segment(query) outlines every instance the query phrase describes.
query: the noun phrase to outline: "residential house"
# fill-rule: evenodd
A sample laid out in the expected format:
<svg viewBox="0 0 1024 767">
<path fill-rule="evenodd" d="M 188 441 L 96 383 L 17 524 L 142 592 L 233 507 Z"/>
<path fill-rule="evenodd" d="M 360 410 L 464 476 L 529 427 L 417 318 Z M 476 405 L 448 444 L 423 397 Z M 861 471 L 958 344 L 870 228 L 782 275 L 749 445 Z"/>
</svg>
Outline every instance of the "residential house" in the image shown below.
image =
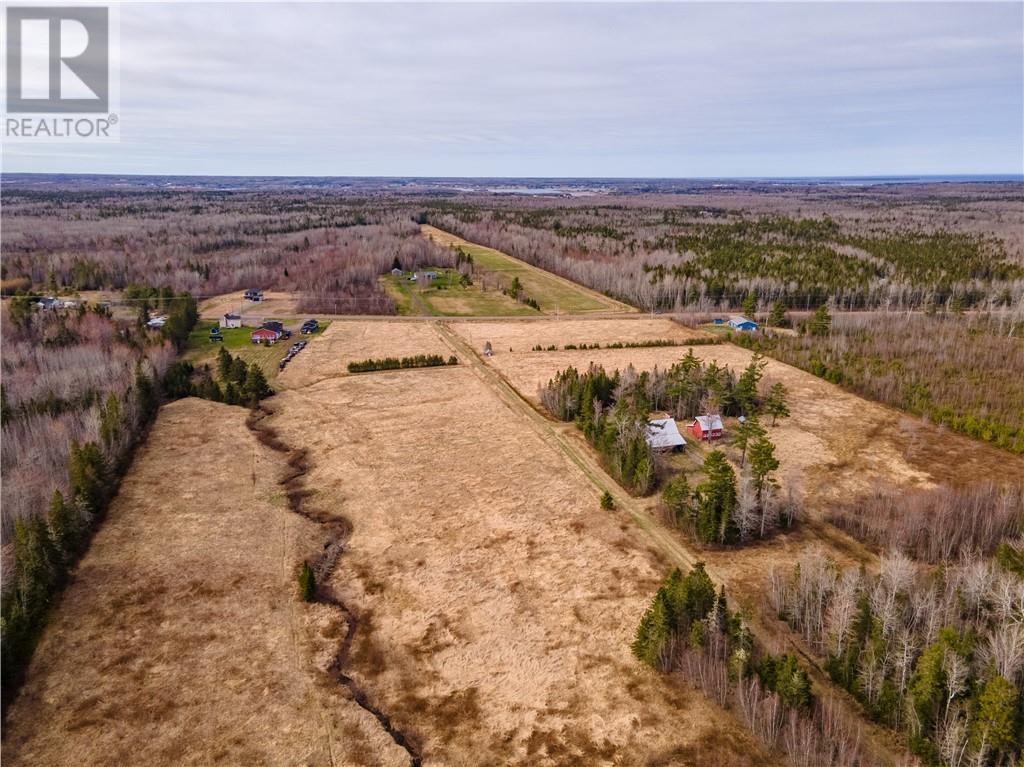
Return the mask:
<svg viewBox="0 0 1024 767">
<path fill-rule="evenodd" d="M 223 315 L 220 324 L 222 328 L 240 328 L 242 325 L 242 321 L 240 315 L 228 313 Z"/>
<path fill-rule="evenodd" d="M 252 343 L 257 344 L 265 342 L 274 343 L 281 337 L 282 333 L 269 328 L 263 327 L 252 332 L 250 337 Z"/>
<path fill-rule="evenodd" d="M 732 316 L 727 324 L 733 329 L 742 332 L 754 332 L 758 330 L 758 324 L 754 321 L 743 316 Z"/>
</svg>

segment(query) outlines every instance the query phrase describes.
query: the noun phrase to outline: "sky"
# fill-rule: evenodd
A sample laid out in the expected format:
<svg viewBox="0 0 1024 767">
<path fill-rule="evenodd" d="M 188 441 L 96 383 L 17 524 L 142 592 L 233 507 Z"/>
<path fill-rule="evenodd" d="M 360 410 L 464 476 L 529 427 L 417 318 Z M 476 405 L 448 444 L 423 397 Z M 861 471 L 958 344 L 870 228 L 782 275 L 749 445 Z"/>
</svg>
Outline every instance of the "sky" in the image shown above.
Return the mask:
<svg viewBox="0 0 1024 767">
<path fill-rule="evenodd" d="M 809 176 L 1024 173 L 1024 3 L 565 3 L 294 4 L 125 4 L 119 8 L 120 47 L 119 143 L 4 143 L 2 171 L 221 175 L 643 177 Z"/>
</svg>

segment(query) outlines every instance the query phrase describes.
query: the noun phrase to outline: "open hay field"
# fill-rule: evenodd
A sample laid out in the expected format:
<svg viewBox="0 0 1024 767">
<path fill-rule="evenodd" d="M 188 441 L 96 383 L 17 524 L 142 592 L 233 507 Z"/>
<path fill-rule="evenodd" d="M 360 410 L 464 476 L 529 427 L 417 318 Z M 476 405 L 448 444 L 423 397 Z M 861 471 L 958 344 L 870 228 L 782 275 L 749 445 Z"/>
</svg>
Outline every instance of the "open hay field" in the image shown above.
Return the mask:
<svg viewBox="0 0 1024 767">
<path fill-rule="evenodd" d="M 244 325 L 256 327 L 262 322 L 269 319 L 285 319 L 298 317 L 297 311 L 298 295 L 294 293 L 278 291 L 265 291 L 263 302 L 244 301 L 243 290 L 206 299 L 199 304 L 200 318 L 218 321 L 226 312 L 241 315 Z"/>
<path fill-rule="evenodd" d="M 634 308 L 585 287 L 496 250 L 467 241 L 455 235 L 429 225 L 421 225 L 423 235 L 439 245 L 450 247 L 459 247 L 472 256 L 475 264 L 489 272 L 500 275 L 510 283 L 516 276 L 520 279 L 525 294 L 538 302 L 543 314 L 606 312 L 636 312 Z"/>
<path fill-rule="evenodd" d="M 928 486 L 934 483 L 966 484 L 990 478 L 999 479 L 1015 473 L 1024 477 L 1024 459 L 861 398 L 799 369 L 769 359 L 763 379 L 768 385 L 780 380 L 789 390 L 791 417 L 768 429 L 770 438 L 777 444 L 781 479 L 796 477 L 802 481 L 812 511 L 835 499 L 848 501 L 884 482 L 908 486 Z M 582 369 L 594 361 L 610 370 L 631 365 L 640 370 L 669 366 L 686 354 L 686 347 L 674 347 L 548 352 L 508 351 L 506 346 L 495 346 L 495 354 L 489 361 L 521 394 L 537 404 L 537 391 L 558 371 L 572 365 Z M 705 361 L 714 360 L 738 372 L 749 363 L 751 352 L 731 344 L 692 347 L 696 356 Z M 468 324 L 454 328 L 459 332 L 477 338 L 477 330 Z M 512 322 L 508 333 L 524 332 Z"/>
<path fill-rule="evenodd" d="M 435 267 L 443 275 L 425 287 L 409 281 L 407 276 L 396 277 L 389 274 L 380 278 L 380 282 L 395 301 L 399 315 L 460 316 L 538 316 L 538 311 L 504 294 L 494 282 L 479 278 L 468 286 L 462 286 L 458 280 L 459 273 L 454 270 Z"/>
<path fill-rule="evenodd" d="M 555 345 L 561 349 L 567 344 L 582 345 L 628 343 L 665 339 L 682 343 L 692 339 L 708 337 L 708 333 L 683 326 L 667 318 L 636 316 L 611 319 L 583 318 L 536 319 L 531 321 L 512 322 L 492 321 L 452 322 L 451 326 L 479 352 L 487 341 L 491 342 L 495 355 L 506 353 L 510 348 L 517 352 L 528 352 L 536 345 L 544 347 Z"/>
<path fill-rule="evenodd" d="M 372 358 L 413 356 L 421 354 L 441 354 L 447 357 L 454 352 L 441 340 L 429 321 L 417 320 L 404 321 L 391 318 L 387 320 L 333 320 L 326 330 L 295 357 L 276 382 L 285 387 L 301 387 L 332 377 L 347 375 L 347 363 Z"/>
<path fill-rule="evenodd" d="M 321 668 L 337 641 L 333 618 L 320 607 L 303 605 L 296 599 L 295 564 L 321 546 L 318 527 L 288 510 L 276 481 L 285 467 L 279 455 L 260 445 L 247 428 L 245 410 L 190 398 L 165 406 L 59 606 L 55 609 L 33 661 L 25 688 L 8 713 L 3 751 L 5 765 L 81 766 L 406 764 L 405 755 L 380 729 L 375 719 L 347 696 Z"/>
<path fill-rule="evenodd" d="M 520 413 L 512 409 L 469 366 L 345 376 L 286 391 L 274 398 L 269 424 L 286 444 L 308 447 L 307 503 L 315 513 L 345 516 L 353 525 L 348 547 L 333 572 L 329 586 L 358 618 L 359 626 L 346 672 L 353 676 L 402 731 L 414 739 L 426 765 L 678 764 L 731 763 L 737 753 L 751 764 L 769 763 L 720 709 L 635 663 L 628 648 L 636 623 L 667 567 L 627 515 L 600 511 L 597 488 Z M 377 355 L 390 352 L 378 335 Z"/>
</svg>

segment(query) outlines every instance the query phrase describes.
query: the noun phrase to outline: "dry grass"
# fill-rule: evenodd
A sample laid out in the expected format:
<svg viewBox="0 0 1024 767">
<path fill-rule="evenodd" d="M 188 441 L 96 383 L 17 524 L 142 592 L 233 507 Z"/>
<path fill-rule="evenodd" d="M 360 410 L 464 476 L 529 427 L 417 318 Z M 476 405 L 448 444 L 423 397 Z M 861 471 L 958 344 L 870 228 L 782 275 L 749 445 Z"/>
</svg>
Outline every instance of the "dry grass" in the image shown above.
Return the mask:
<svg viewBox="0 0 1024 767">
<path fill-rule="evenodd" d="M 277 384 L 286 387 L 301 387 L 336 376 L 347 375 L 347 364 L 352 361 L 361 361 L 369 358 L 414 356 L 421 354 L 442 354 L 447 357 L 452 353 L 450 348 L 442 342 L 429 322 L 421 320 L 332 320 L 331 325 L 301 352 L 278 377 Z"/>
<path fill-rule="evenodd" d="M 476 321 L 454 322 L 449 324 L 480 353 L 485 342 L 491 341 L 495 356 L 507 355 L 510 348 L 515 352 L 529 352 L 536 344 L 545 347 L 555 345 L 561 348 L 568 344 L 592 344 L 633 343 L 648 340 L 666 339 L 681 342 L 696 338 L 710 337 L 710 333 L 685 327 L 667 318 L 652 318 L 639 316 L 608 319 L 569 318 L 522 321 Z M 666 347 L 672 353 L 685 353 L 677 349 Z"/>
<path fill-rule="evenodd" d="M 294 293 L 275 291 L 266 291 L 262 302 L 244 301 L 243 290 L 207 299 L 201 302 L 199 306 L 200 315 L 203 319 L 218 320 L 226 313 L 240 314 L 245 326 L 258 327 L 261 322 L 268 319 L 280 319 L 298 317 L 298 296 Z"/>
<path fill-rule="evenodd" d="M 415 743 L 427 764 L 687 764 L 714 742 L 716 763 L 765 763 L 765 757 L 723 710 L 635 663 L 627 648 L 637 621 L 668 566 L 644 522 L 625 511 L 601 512 L 591 468 L 572 461 L 553 435 L 590 451 L 572 426 L 547 422 L 498 392 L 483 366 L 345 375 L 346 362 L 364 357 L 453 352 L 432 320 L 336 321 L 287 368 L 268 423 L 286 444 L 308 449 L 305 504 L 316 513 L 344 515 L 354 526 L 349 543 L 329 586 L 360 619 L 346 671 Z M 93 763 L 326 763 L 328 742 L 338 763 L 363 764 L 405 759 L 376 723 L 313 667 L 327 668 L 343 628 L 325 608 L 294 603 L 294 565 L 318 542 L 317 531 L 288 512 L 271 476 L 282 457 L 258 446 L 244 427 L 242 410 L 189 400 L 166 407 L 43 644 L 9 724 L 8 756 L 16 763 L 72 763 L 82 753 Z M 794 368 L 769 361 L 766 377 L 790 388 L 792 417 L 770 431 L 784 465 L 780 473 L 802 480 L 815 508 L 881 480 L 921 486 L 1018 470 L 1014 458 L 864 401 Z M 458 321 L 450 326 L 475 349 L 490 339 L 497 353 L 486 363 L 530 399 L 541 383 L 566 365 L 667 366 L 685 353 L 685 347 L 555 352 L 527 352 L 533 344 L 602 343 L 660 338 L 686 339 L 694 332 L 663 319 Z M 823 543 L 844 564 L 864 559 L 864 550 L 816 522 L 739 552 L 704 551 L 711 573 L 727 582 L 733 599 L 752 606 L 762 603 L 765 572 Z M 740 369 L 750 358 L 745 349 L 722 345 L 693 347 L 695 355 Z"/>
<path fill-rule="evenodd" d="M 193 399 L 166 405 L 47 629 L 33 661 L 24 690 L 11 709 L 5 730 L 4 762 L 11 765 L 232 765 L 363 764 L 403 764 L 404 753 L 379 731 L 376 721 L 342 694 L 340 688 L 316 667 L 337 641 L 329 636 L 333 618 L 325 608 L 301 606 L 296 598 L 294 565 L 319 544 L 319 530 L 286 509 L 276 481 L 284 460 L 258 444 L 245 426 L 245 410 Z"/>
<path fill-rule="evenodd" d="M 634 308 L 581 285 L 491 248 L 469 242 L 458 236 L 429 225 L 421 225 L 423 236 L 444 247 L 460 247 L 474 258 L 475 264 L 490 273 L 503 275 L 508 286 L 516 276 L 520 279 L 524 294 L 538 301 L 544 314 L 569 313 L 618 312 L 627 313 L 636 312 Z"/>
<path fill-rule="evenodd" d="M 334 573 L 332 587 L 361 620 L 349 670 L 403 731 L 414 733 L 428 764 L 639 764 L 663 754 L 683 753 L 735 723 L 698 694 L 685 693 L 634 662 L 628 648 L 635 625 L 666 567 L 647 550 L 643 534 L 622 517 L 599 510 L 598 492 L 578 468 L 537 433 L 531 423 L 510 409 L 467 367 L 343 376 L 278 395 L 271 424 L 287 443 L 309 447 L 308 503 L 319 511 L 345 515 L 354 525 L 349 547 Z M 741 737 L 730 748 L 757 755 L 757 749 Z M 339 337 L 336 354 L 350 355 Z M 360 339 L 355 327 L 344 338 Z M 383 342 L 376 355 L 390 352 Z"/>
<path fill-rule="evenodd" d="M 986 479 L 998 479 L 1014 472 L 1024 476 L 1024 459 L 865 400 L 805 372 L 769 359 L 764 380 L 769 384 L 780 380 L 789 390 L 791 417 L 769 428 L 769 436 L 777 445 L 781 477 L 800 477 L 814 510 L 835 499 L 846 501 L 866 493 L 882 482 L 900 486 L 928 487 L 938 483 L 967 484 Z M 536 403 L 538 387 L 546 383 L 556 372 L 572 364 L 583 369 L 593 361 L 611 370 L 633 364 L 638 370 L 670 366 L 687 352 L 679 347 L 546 352 L 508 353 L 505 346 L 498 348 L 490 363 L 525 396 Z M 738 372 L 748 364 L 752 353 L 731 344 L 692 347 L 697 357 L 731 367 Z"/>
</svg>

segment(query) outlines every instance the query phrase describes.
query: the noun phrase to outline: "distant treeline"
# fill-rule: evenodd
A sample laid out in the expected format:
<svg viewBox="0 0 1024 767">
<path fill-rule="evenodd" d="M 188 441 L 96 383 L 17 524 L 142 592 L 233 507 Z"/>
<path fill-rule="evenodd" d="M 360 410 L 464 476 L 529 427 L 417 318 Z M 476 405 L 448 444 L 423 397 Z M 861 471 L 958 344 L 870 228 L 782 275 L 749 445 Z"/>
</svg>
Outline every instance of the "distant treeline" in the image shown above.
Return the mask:
<svg viewBox="0 0 1024 767">
<path fill-rule="evenodd" d="M 206 296 L 253 288 L 291 291 L 300 294 L 298 311 L 346 314 L 389 314 L 395 311 L 394 303 L 377 281 L 396 262 L 408 272 L 426 265 L 454 267 L 454 254 L 422 237 L 408 210 L 387 199 L 368 201 L 322 192 L 297 193 L 280 191 L 232 193 L 155 190 L 124 194 L 113 191 L 24 192 L 4 189 L 2 286 L 54 293 L 61 290 L 123 289 L 133 284 L 151 284 L 158 278 L 174 291 Z"/>
<path fill-rule="evenodd" d="M 638 341 L 614 342 L 602 346 L 600 342 L 573 344 L 574 343 L 565 344 L 561 349 L 568 350 L 615 349 L 690 346 L 699 346 L 720 344 L 723 340 L 712 337 L 700 337 L 683 341 L 678 341 L 670 339 L 651 339 Z M 558 351 L 558 345 L 543 346 L 538 344 L 531 348 L 535 351 Z"/>
<path fill-rule="evenodd" d="M 371 359 L 349 362 L 347 368 L 350 373 L 358 373 L 399 369 L 421 368 L 454 365 L 458 365 L 458 358 L 453 355 L 447 358 L 440 355 L 434 354 L 430 355 L 417 355 L 412 357 Z"/>
<path fill-rule="evenodd" d="M 648 310 L 689 308 L 705 310 L 739 308 L 747 295 L 753 296 L 756 310 L 765 311 L 777 300 L 792 309 L 810 309 L 830 301 L 845 310 L 883 306 L 908 308 L 956 302 L 964 307 L 1017 305 L 1024 297 L 1024 254 L 1008 252 L 1007 244 L 1017 240 L 959 230 L 959 215 L 950 209 L 944 218 L 929 217 L 927 230 L 915 216 L 898 217 L 858 207 L 858 217 L 759 215 L 735 211 L 659 207 L 657 203 L 622 205 L 570 205 L 539 208 L 520 203 L 432 202 L 425 213 L 431 223 L 471 241 L 481 243 Z"/>
</svg>

